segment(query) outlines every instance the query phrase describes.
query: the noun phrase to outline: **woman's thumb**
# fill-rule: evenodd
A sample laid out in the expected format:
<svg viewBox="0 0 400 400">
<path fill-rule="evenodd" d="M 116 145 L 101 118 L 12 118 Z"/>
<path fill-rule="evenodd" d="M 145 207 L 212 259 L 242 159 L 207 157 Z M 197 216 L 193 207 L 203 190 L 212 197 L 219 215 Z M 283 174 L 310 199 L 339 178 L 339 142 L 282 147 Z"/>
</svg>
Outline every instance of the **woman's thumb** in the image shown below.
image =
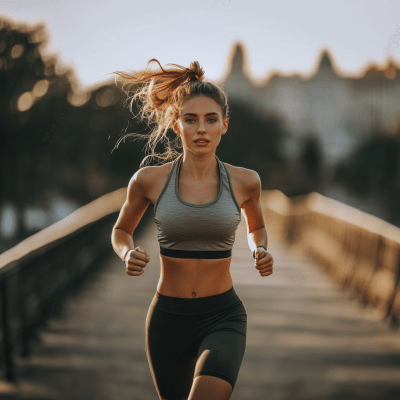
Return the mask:
<svg viewBox="0 0 400 400">
<path fill-rule="evenodd" d="M 144 248 L 140 247 L 142 246 L 137 246 L 136 248 L 136 252 L 137 251 L 143 254 L 147 255 L 147 253 Z"/>
<path fill-rule="evenodd" d="M 256 251 L 255 255 L 256 253 L 256 258 L 258 259 L 260 257 L 264 250 L 264 248 L 258 247 L 257 247 Z"/>
</svg>

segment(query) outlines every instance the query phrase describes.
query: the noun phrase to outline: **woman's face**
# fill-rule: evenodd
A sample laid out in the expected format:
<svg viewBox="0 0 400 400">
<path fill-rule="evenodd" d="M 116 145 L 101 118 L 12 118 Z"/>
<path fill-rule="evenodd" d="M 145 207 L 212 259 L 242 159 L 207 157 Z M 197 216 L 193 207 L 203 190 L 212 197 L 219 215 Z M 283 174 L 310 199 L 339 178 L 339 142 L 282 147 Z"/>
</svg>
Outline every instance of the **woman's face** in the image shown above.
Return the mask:
<svg viewBox="0 0 400 400">
<path fill-rule="evenodd" d="M 197 154 L 202 154 L 210 152 L 214 152 L 221 139 L 221 135 L 226 133 L 229 119 L 223 120 L 221 107 L 214 100 L 207 96 L 201 95 L 187 100 L 184 102 L 181 113 L 178 119 L 173 125 L 174 131 L 181 136 L 182 143 L 186 151 L 190 151 Z M 195 141 L 203 138 L 209 141 L 205 144 L 197 143 Z"/>
</svg>

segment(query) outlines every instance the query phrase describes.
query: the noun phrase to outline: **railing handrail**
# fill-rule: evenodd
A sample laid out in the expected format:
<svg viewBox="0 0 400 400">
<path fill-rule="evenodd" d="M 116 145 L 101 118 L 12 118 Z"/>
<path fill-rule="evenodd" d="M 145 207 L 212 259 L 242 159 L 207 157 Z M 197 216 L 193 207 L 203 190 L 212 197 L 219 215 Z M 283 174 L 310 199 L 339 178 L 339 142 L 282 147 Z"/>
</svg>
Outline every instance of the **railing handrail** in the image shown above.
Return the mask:
<svg viewBox="0 0 400 400">
<path fill-rule="evenodd" d="M 272 190 L 263 192 L 262 196 L 268 201 L 268 207 L 275 212 L 283 216 L 299 215 L 307 213 L 311 211 L 319 214 L 324 215 L 369 232 L 383 237 L 400 245 L 400 228 L 390 223 L 370 214 L 331 198 L 322 195 L 316 192 L 312 192 L 306 195 L 289 198 L 285 194 L 278 190 Z"/>
<path fill-rule="evenodd" d="M 74 292 L 89 274 L 98 268 L 104 260 L 106 255 L 111 252 L 111 226 L 116 223 L 114 214 L 119 212 L 126 199 L 127 188 L 121 188 L 105 195 L 81 207 L 60 221 L 29 237 L 0 255 L 0 355 L 3 377 L 8 380 L 14 380 L 16 376 L 14 361 L 18 351 L 21 357 L 27 357 L 30 352 L 30 342 L 35 332 L 49 316 L 54 315 L 54 311 L 67 295 Z"/>
<path fill-rule="evenodd" d="M 89 203 L 81 207 L 66 217 L 25 239 L 10 249 L 0 254 L 0 275 L 5 269 L 9 270 L 10 264 L 38 250 L 39 249 L 59 240 L 75 234 L 82 228 L 108 215 L 120 210 L 126 198 L 127 187 L 123 187 L 112 192 L 108 193 Z"/>
<path fill-rule="evenodd" d="M 336 282 L 355 291 L 364 304 L 370 304 L 384 313 L 384 319 L 389 319 L 392 327 L 398 327 L 400 318 L 400 228 L 372 215 L 315 192 L 306 195 L 289 198 L 279 191 L 263 192 L 261 202 L 265 217 L 265 225 L 273 228 L 275 234 L 279 234 L 285 242 L 291 245 L 295 245 L 322 266 Z"/>
</svg>

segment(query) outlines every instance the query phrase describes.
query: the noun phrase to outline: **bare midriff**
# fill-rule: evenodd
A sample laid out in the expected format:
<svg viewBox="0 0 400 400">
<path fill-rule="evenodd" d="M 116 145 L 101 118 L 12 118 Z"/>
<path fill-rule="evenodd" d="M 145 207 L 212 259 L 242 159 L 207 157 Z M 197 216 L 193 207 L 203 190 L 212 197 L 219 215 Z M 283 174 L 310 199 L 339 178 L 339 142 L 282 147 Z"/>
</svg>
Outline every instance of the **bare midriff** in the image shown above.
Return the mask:
<svg viewBox="0 0 400 400">
<path fill-rule="evenodd" d="M 232 288 L 232 280 L 230 270 L 231 257 L 220 259 L 181 259 L 164 256 L 160 254 L 161 266 L 161 273 L 159 282 L 157 287 L 157 291 L 165 296 L 187 298 L 197 298 L 215 295 L 223 293 Z"/>
</svg>

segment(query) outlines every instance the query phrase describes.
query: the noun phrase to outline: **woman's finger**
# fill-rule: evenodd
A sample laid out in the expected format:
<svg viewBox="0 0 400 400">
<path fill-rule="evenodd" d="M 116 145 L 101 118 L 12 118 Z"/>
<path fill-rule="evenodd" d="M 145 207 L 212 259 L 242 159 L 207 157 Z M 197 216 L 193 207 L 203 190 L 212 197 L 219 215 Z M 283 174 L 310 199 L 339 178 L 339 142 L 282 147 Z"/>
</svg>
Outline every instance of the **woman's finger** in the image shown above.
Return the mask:
<svg viewBox="0 0 400 400">
<path fill-rule="evenodd" d="M 143 268 L 142 270 L 131 270 L 127 268 L 126 273 L 131 276 L 135 276 L 140 275 L 143 273 L 144 273 L 144 272 Z"/>
</svg>

